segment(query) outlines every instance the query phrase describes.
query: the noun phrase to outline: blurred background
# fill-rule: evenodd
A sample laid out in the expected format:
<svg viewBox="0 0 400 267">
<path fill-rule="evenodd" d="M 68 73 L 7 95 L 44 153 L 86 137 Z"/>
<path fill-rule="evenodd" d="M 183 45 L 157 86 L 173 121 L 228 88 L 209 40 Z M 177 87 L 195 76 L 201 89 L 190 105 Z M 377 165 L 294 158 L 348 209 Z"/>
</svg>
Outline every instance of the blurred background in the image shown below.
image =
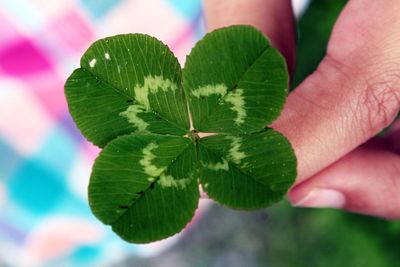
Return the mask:
<svg viewBox="0 0 400 267">
<path fill-rule="evenodd" d="M 230 210 L 203 199 L 194 219 L 184 232 L 166 240 L 147 245 L 133 245 L 120 240 L 110 229 L 96 220 L 89 210 L 86 198 L 86 191 L 92 163 L 99 150 L 84 140 L 70 118 L 64 97 L 63 86 L 67 77 L 79 64 L 79 59 L 90 43 L 99 38 L 120 33 L 133 32 L 147 33 L 160 39 L 170 47 L 182 63 L 194 44 L 205 32 L 200 0 L 60 0 L 56 1 L 34 0 L 0 0 L 0 266 L 191 266 L 195 267 L 212 266 L 248 267 L 269 266 L 275 267 L 286 266 L 340 266 L 387 267 L 400 266 L 400 223 L 330 210 L 312 210 L 292 208 L 285 200 L 269 209 L 253 212 L 242 212 Z M 298 66 L 292 83 L 294 87 L 315 69 L 325 52 L 326 44 L 334 22 L 346 0 L 318 0 L 310 1 L 294 0 L 294 5 L 298 20 Z"/>
</svg>

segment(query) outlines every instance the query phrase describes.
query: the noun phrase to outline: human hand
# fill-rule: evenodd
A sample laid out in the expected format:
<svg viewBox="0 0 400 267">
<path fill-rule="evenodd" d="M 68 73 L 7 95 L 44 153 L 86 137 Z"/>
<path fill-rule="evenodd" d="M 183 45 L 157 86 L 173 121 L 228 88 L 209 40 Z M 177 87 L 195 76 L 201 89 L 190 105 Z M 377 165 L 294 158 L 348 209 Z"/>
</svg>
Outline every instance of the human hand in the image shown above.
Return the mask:
<svg viewBox="0 0 400 267">
<path fill-rule="evenodd" d="M 375 138 L 376 134 L 393 122 L 400 109 L 400 0 L 371 1 L 367 0 L 350 0 L 342 12 L 336 23 L 330 38 L 326 55 L 316 70 L 289 95 L 283 113 L 271 126 L 285 135 L 294 147 L 298 162 L 298 176 L 295 184 L 288 193 L 289 200 L 296 206 L 341 208 L 347 210 L 391 219 L 400 218 L 400 124 L 384 138 Z M 286 58 L 290 72 L 294 70 L 295 52 L 295 36 L 294 23 L 290 0 L 204 0 L 204 5 L 208 30 L 233 24 L 247 24 L 255 26 L 268 35 L 273 45 L 278 48 Z"/>
</svg>

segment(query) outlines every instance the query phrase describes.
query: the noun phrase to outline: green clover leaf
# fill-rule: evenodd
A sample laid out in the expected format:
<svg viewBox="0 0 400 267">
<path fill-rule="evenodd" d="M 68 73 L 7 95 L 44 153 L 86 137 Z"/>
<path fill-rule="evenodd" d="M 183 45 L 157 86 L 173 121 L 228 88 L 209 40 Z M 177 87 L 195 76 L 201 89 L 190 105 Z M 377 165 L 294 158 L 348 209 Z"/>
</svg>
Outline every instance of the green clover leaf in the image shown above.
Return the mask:
<svg viewBox="0 0 400 267">
<path fill-rule="evenodd" d="M 65 90 L 70 112 L 76 124 L 86 138 L 103 149 L 95 161 L 89 183 L 89 204 L 95 216 L 128 242 L 145 243 L 165 238 L 181 231 L 193 216 L 199 202 L 199 182 L 208 196 L 223 205 L 239 209 L 254 209 L 266 207 L 282 198 L 296 177 L 296 158 L 289 142 L 282 135 L 266 126 L 280 115 L 288 90 L 288 77 L 284 59 L 259 31 L 249 26 L 230 26 L 210 33 L 197 43 L 188 57 L 183 72 L 171 51 L 157 39 L 143 34 L 125 34 L 98 40 L 86 51 L 81 60 L 81 67 L 75 70 L 66 82 Z M 200 132 L 207 132 L 211 135 L 201 139 Z M 190 116 L 194 125 L 190 130 Z"/>
<path fill-rule="evenodd" d="M 288 75 L 284 59 L 275 48 L 271 47 L 264 35 L 257 30 L 248 26 L 235 26 L 217 30 L 208 34 L 195 45 L 187 59 L 183 74 L 183 83 L 185 92 L 189 100 L 189 106 L 195 129 L 201 132 L 224 133 L 234 134 L 241 133 L 250 133 L 259 131 L 278 117 L 283 107 L 288 91 Z"/>
<path fill-rule="evenodd" d="M 162 134 L 185 135 L 189 126 L 189 121 L 181 83 L 181 71 L 178 61 L 166 46 L 155 38 L 140 34 L 127 34 L 107 38 L 97 41 L 86 51 L 81 60 L 81 68 L 76 69 L 68 79 L 65 86 L 65 90 L 70 112 L 75 122 L 82 133 L 87 139 L 100 147 L 104 147 L 107 143 L 119 136 L 134 132 L 149 132 Z"/>
</svg>

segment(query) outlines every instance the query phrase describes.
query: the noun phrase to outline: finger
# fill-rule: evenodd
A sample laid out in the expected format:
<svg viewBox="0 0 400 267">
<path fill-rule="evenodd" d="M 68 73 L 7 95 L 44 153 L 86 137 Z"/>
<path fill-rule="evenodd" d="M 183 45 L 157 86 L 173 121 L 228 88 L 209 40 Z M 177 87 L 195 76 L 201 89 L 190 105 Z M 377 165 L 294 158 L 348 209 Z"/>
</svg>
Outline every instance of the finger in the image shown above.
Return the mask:
<svg viewBox="0 0 400 267">
<path fill-rule="evenodd" d="M 336 24 L 330 40 L 327 55 L 323 60 L 316 71 L 310 76 L 289 96 L 284 110 L 279 119 L 271 126 L 287 136 L 293 146 L 298 160 L 298 183 L 310 177 L 351 151 L 389 125 L 399 111 L 400 103 L 400 39 L 400 1 L 396 0 L 373 1 L 363 0 L 351 0 L 345 8 Z"/>
<path fill-rule="evenodd" d="M 354 151 L 319 173 L 310 179 L 303 182 L 294 187 L 288 194 L 289 199 L 295 206 L 327 208 L 342 208 L 350 211 L 392 219 L 400 219 L 400 155 L 386 150 L 374 148 L 367 148 L 363 147 Z"/>
<path fill-rule="evenodd" d="M 255 26 L 266 34 L 274 47 L 278 48 L 281 53 L 285 56 L 290 73 L 294 70 L 295 52 L 295 24 L 290 0 L 217 0 L 204 0 L 204 9 L 207 27 L 209 31 L 220 27 L 238 24 L 243 24 Z"/>
</svg>

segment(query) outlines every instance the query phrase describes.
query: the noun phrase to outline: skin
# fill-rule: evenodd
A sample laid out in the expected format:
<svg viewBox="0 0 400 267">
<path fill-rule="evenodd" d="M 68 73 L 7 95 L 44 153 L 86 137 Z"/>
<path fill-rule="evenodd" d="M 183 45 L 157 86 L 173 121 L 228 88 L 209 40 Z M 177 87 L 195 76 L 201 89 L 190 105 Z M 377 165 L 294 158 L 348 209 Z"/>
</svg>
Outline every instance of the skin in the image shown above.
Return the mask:
<svg viewBox="0 0 400 267">
<path fill-rule="evenodd" d="M 288 193 L 288 198 L 295 206 L 312 207 L 331 207 L 391 219 L 400 219 L 400 125 L 396 126 L 385 138 L 373 137 L 393 122 L 400 109 L 400 1 L 394 0 L 373 1 L 367 0 L 350 0 L 338 18 L 330 38 L 326 55 L 316 70 L 289 95 L 283 113 L 271 126 L 285 135 L 294 147 L 298 162 L 298 176 L 295 184 Z M 295 35 L 293 15 L 290 0 L 204 0 L 204 4 L 207 26 L 209 30 L 234 24 L 248 24 L 257 27 L 269 36 L 273 45 L 279 49 L 286 59 L 291 72 L 294 68 L 295 58 Z"/>
</svg>

